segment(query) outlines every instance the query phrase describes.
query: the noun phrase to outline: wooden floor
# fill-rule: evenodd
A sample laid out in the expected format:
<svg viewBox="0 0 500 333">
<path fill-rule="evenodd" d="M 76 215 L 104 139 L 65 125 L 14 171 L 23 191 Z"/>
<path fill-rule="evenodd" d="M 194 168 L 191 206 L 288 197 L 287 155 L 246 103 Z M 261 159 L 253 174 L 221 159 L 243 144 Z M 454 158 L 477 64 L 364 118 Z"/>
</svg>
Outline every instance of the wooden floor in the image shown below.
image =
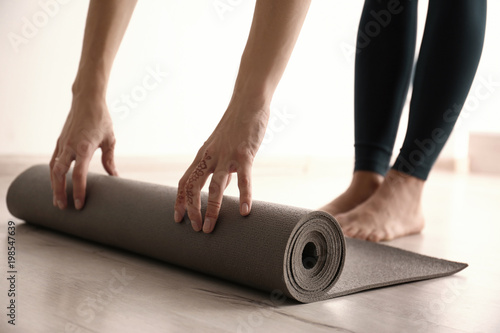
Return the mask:
<svg viewBox="0 0 500 333">
<path fill-rule="evenodd" d="M 391 241 L 390 245 L 428 255 L 469 263 L 469 267 L 455 276 L 379 289 L 312 304 L 300 304 L 290 301 L 277 301 L 267 294 L 139 256 L 115 250 L 53 232 L 33 228 L 12 217 L 6 209 L 5 200 L 0 203 L 0 258 L 2 274 L 0 285 L 0 332 L 191 332 L 496 332 L 500 332 L 500 178 L 454 174 L 436 171 L 431 175 L 424 193 L 424 209 L 428 224 L 422 234 Z M 274 161 L 263 159 L 257 160 L 254 169 L 254 198 L 316 209 L 347 187 L 351 170 L 350 163 L 302 159 Z M 137 159 L 119 159 L 121 176 L 175 186 L 188 163 L 183 158 Z M 9 278 L 7 264 L 7 225 L 9 220 L 16 222 L 16 326 L 7 325 Z M 9 184 L 16 175 L 32 164 L 48 161 L 48 157 L 0 157 L 0 196 L 4 198 Z M 229 194 L 237 195 L 237 188 L 233 183 L 228 190 Z M 101 170 L 95 162 L 92 170 Z"/>
</svg>

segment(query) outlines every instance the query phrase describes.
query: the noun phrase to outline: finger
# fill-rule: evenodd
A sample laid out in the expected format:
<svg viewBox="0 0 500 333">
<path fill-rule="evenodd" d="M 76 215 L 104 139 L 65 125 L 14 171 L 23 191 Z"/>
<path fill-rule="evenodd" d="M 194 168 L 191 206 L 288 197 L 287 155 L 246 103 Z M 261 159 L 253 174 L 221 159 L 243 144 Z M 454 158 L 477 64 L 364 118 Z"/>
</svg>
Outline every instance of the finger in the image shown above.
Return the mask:
<svg viewBox="0 0 500 333">
<path fill-rule="evenodd" d="M 178 187 L 175 205 L 174 206 L 174 221 L 178 223 L 182 221 L 184 217 L 186 211 L 185 200 L 185 186 L 188 178 L 192 171 L 188 170 L 184 175 L 179 182 Z"/>
<path fill-rule="evenodd" d="M 224 189 L 224 190 L 227 189 L 227 188 L 230 183 L 232 178 L 232 174 L 230 173 L 229 172 L 228 176 Z"/>
<path fill-rule="evenodd" d="M 186 208 L 188 216 L 191 221 L 193 229 L 196 231 L 200 231 L 202 228 L 201 201 L 201 190 L 203 187 L 211 172 L 209 165 L 211 157 L 206 155 L 198 164 L 198 165 L 193 171 L 186 182 L 185 191 Z"/>
<path fill-rule="evenodd" d="M 75 209 L 79 210 L 83 208 L 85 202 L 86 190 L 87 177 L 89 165 L 93 154 L 96 148 L 89 146 L 85 151 L 85 152 L 78 155 L 75 161 L 75 164 L 72 175 L 73 187 L 73 194 Z"/>
<path fill-rule="evenodd" d="M 197 154 L 197 155 L 192 163 L 188 168 L 180 180 L 178 184 L 178 188 L 177 192 L 176 201 L 174 205 L 174 221 L 178 223 L 182 221 L 186 212 L 186 185 L 189 178 L 198 165 L 202 157 L 202 149 L 200 149 Z"/>
<path fill-rule="evenodd" d="M 56 144 L 56 148 L 55 148 L 50 161 L 49 164 L 50 175 L 51 183 L 51 189 L 53 189 L 53 182 L 52 171 L 54 167 L 56 159 L 56 158 L 59 154 L 59 140 L 57 140 Z M 55 207 L 56 205 L 55 194 L 54 196 L 53 194 L 53 203 Z"/>
<path fill-rule="evenodd" d="M 203 233 L 211 233 L 213 230 L 217 221 L 222 202 L 224 190 L 226 189 L 230 175 L 228 172 L 222 171 L 217 171 L 213 174 L 211 182 L 209 186 L 209 192 L 206 211 L 205 215 L 205 219 L 203 225 Z"/>
<path fill-rule="evenodd" d="M 246 165 L 242 165 L 240 169 L 239 169 L 237 173 L 238 179 L 238 186 L 240 194 L 240 213 L 242 216 L 246 216 L 250 213 L 251 209 L 252 201 L 251 176 L 251 164 Z"/>
<path fill-rule="evenodd" d="M 109 139 L 103 142 L 101 146 L 102 154 L 102 158 L 101 158 L 103 166 L 108 174 L 114 176 L 118 176 L 118 172 L 115 164 L 114 155 L 114 150 L 116 142 L 114 136 Z"/>
<path fill-rule="evenodd" d="M 55 199 L 57 205 L 60 209 L 64 209 L 67 205 L 66 188 L 66 175 L 69 169 L 74 158 L 74 154 L 65 149 L 60 156 L 55 158 L 54 166 L 52 172 L 53 184 L 53 188 Z"/>
</svg>

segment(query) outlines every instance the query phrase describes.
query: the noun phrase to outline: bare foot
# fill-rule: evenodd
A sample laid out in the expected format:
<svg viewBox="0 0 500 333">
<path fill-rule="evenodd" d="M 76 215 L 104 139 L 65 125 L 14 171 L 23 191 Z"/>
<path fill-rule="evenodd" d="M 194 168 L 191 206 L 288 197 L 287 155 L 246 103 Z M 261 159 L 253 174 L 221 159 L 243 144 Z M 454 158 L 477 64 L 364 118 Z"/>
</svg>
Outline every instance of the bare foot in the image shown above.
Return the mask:
<svg viewBox="0 0 500 333">
<path fill-rule="evenodd" d="M 400 237 L 420 232 L 424 226 L 424 219 L 421 206 L 421 198 L 424 182 L 423 180 L 408 175 L 392 169 L 387 174 L 385 180 L 372 196 L 368 200 L 349 211 L 336 216 L 343 229 L 345 235 L 351 237 L 373 241 L 389 240 Z"/>
<path fill-rule="evenodd" d="M 327 212 L 334 216 L 338 214 L 347 212 L 353 209 L 368 199 L 379 187 L 385 178 L 378 173 L 367 171 L 355 171 L 351 183 L 345 192 L 323 207 L 320 210 Z"/>
</svg>

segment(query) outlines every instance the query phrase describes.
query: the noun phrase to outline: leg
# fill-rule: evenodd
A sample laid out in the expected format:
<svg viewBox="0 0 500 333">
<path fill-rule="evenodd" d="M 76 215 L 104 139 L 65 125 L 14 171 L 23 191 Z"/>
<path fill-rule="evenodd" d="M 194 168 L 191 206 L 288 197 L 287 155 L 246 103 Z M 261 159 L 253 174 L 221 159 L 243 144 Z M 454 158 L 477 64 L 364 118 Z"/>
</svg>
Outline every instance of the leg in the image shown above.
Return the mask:
<svg viewBox="0 0 500 333">
<path fill-rule="evenodd" d="M 349 212 L 338 217 L 342 224 L 346 235 L 375 241 L 391 239 L 418 232 L 423 228 L 424 222 L 420 204 L 423 187 L 432 166 L 437 158 L 452 130 L 472 83 L 479 61 L 483 45 L 486 15 L 486 0 L 430 0 L 425 30 L 415 75 L 408 127 L 403 147 L 393 167 L 380 187 L 368 200 Z"/>
<path fill-rule="evenodd" d="M 350 210 L 369 198 L 381 183 L 385 174 L 388 170 L 402 110 L 406 98 L 413 65 L 416 39 L 417 1 L 403 0 L 395 5 L 394 0 L 366 0 L 359 24 L 355 70 L 355 165 L 352 183 L 344 193 L 322 208 L 333 215 Z"/>
<path fill-rule="evenodd" d="M 427 21 L 415 75 L 413 94 L 410 107 L 409 121 L 405 140 L 398 157 L 393 168 L 425 181 L 432 167 L 448 138 L 453 128 L 465 101 L 475 75 L 481 54 L 484 40 L 486 13 L 486 0 L 430 0 Z"/>
</svg>

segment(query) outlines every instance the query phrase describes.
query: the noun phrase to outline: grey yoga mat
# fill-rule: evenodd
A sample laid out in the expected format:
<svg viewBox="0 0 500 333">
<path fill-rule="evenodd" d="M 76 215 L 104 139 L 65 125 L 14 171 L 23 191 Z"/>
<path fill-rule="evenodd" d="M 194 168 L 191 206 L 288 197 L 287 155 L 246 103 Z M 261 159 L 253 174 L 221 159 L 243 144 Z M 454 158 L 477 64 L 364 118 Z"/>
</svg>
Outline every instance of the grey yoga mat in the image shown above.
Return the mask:
<svg viewBox="0 0 500 333">
<path fill-rule="evenodd" d="M 425 256 L 380 244 L 345 238 L 337 221 L 327 213 L 263 202 L 254 201 L 251 214 L 243 218 L 238 211 L 238 198 L 224 197 L 219 219 L 215 231 L 211 234 L 197 233 L 193 231 L 187 218 L 179 224 L 173 222 L 173 208 L 176 196 L 176 188 L 90 173 L 88 177 L 86 206 L 82 211 L 76 211 L 72 205 L 72 178 L 68 176 L 69 207 L 63 211 L 53 207 L 48 165 L 37 165 L 26 170 L 13 181 L 8 190 L 7 205 L 11 214 L 30 223 L 50 228 L 86 239 L 127 250 L 269 292 L 280 292 L 291 298 L 304 303 L 324 300 L 373 288 L 450 275 L 464 269 L 468 265 Z M 201 203 L 207 203 L 205 193 Z"/>
</svg>

